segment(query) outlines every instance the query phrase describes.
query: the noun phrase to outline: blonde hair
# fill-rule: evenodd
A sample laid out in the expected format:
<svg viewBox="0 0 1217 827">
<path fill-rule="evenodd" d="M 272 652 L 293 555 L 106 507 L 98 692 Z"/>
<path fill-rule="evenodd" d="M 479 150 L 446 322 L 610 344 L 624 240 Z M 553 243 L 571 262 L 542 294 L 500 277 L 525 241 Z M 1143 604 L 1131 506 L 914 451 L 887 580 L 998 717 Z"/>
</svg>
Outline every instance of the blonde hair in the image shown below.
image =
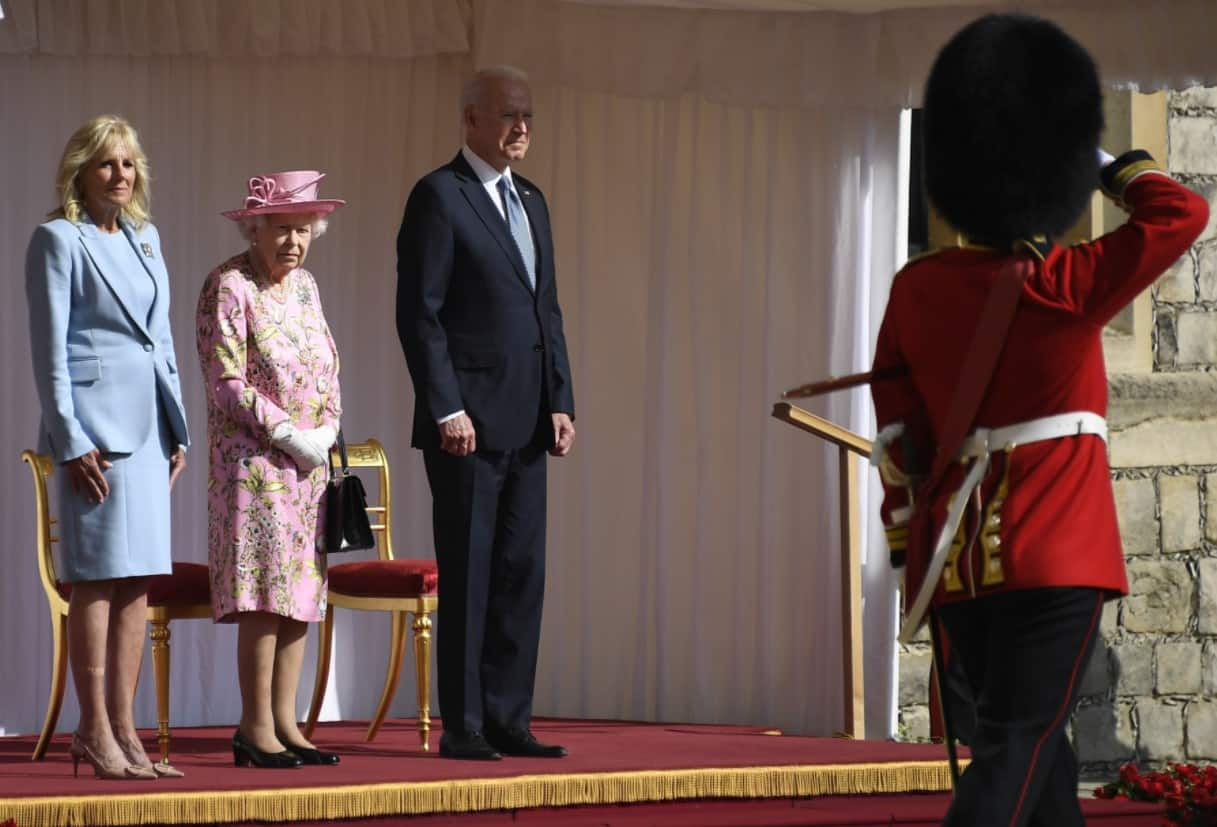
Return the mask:
<svg viewBox="0 0 1217 827">
<path fill-rule="evenodd" d="M 90 120 L 77 129 L 68 140 L 58 167 L 55 184 L 59 205 L 48 217 L 62 217 L 76 224 L 81 223 L 85 207 L 83 194 L 79 182 L 80 173 L 101 154 L 120 144 L 124 145 L 135 164 L 136 173 L 131 200 L 121 211 L 122 217 L 138 228 L 150 219 L 150 179 L 147 159 L 140 145 L 135 129 L 122 116 L 104 115 Z"/>
</svg>

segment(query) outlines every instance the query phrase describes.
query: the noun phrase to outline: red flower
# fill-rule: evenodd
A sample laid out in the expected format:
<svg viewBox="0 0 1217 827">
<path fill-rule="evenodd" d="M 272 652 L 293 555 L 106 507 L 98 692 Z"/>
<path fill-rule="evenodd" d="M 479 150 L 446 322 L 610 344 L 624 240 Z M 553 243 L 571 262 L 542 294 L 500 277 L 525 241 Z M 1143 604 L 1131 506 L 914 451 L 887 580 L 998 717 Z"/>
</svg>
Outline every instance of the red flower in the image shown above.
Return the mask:
<svg viewBox="0 0 1217 827">
<path fill-rule="evenodd" d="M 1095 789 L 1094 797 L 1104 799 L 1133 800 L 1163 802 L 1164 808 L 1162 827 L 1217 827 L 1217 766 L 1199 766 L 1177 762 L 1164 771 L 1150 771 L 1143 774 L 1131 763 L 1120 767 L 1118 779 Z"/>
</svg>

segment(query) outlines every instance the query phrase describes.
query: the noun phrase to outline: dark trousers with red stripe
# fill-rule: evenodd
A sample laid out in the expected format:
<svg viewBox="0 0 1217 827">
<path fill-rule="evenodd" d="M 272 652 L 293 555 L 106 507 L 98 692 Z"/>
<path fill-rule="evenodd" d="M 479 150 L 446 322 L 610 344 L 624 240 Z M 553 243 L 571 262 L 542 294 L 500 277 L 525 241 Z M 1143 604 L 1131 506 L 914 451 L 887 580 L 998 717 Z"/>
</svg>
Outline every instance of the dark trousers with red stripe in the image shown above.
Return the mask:
<svg viewBox="0 0 1217 827">
<path fill-rule="evenodd" d="M 1062 587 L 1006 592 L 941 607 L 936 611 L 947 632 L 952 660 L 957 657 L 975 698 L 975 726 L 970 745 L 971 763 L 963 773 L 952 804 L 943 823 L 944 827 L 1085 827 L 1078 800 L 1078 768 L 1065 728 L 1076 702 L 1078 688 L 1097 637 L 1105 592 L 1091 588 Z"/>
</svg>

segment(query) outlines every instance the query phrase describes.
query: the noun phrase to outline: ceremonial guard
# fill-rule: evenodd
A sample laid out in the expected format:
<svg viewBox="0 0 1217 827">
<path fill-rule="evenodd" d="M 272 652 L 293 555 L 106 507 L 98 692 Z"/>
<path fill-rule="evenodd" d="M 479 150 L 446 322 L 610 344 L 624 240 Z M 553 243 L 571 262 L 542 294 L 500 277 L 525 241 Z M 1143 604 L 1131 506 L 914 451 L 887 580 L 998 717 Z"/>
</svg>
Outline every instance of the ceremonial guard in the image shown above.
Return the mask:
<svg viewBox="0 0 1217 827">
<path fill-rule="evenodd" d="M 1103 326 L 1186 251 L 1207 224 L 1207 202 L 1160 171 L 1146 151 L 1132 151 L 1113 159 L 1098 149 L 1103 120 L 1098 71 L 1086 51 L 1053 23 L 1016 14 L 979 18 L 956 35 L 937 56 L 924 94 L 925 179 L 930 202 L 960 235 L 960 244 L 908 263 L 893 282 L 875 353 L 872 392 L 880 431 L 873 458 L 886 489 L 881 511 L 894 564 L 905 567 L 905 640 L 929 619 L 940 629 L 973 699 L 965 722 L 972 756 L 943 825 L 1082 827 L 1076 761 L 1065 730 L 1098 630 L 1103 603 L 1128 592 L 1107 456 L 1107 384 L 1102 347 Z M 1054 243 L 1076 222 L 1096 186 L 1130 213 L 1123 226 L 1091 242 L 1066 247 Z"/>
</svg>

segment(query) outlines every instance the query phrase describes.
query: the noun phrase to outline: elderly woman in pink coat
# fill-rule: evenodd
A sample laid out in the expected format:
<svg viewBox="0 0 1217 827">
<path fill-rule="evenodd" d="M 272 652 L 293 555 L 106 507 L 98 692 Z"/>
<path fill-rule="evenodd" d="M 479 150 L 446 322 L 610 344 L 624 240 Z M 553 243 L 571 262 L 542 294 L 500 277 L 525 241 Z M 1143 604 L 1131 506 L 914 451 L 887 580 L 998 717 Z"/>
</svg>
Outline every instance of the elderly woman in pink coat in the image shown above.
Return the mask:
<svg viewBox="0 0 1217 827">
<path fill-rule="evenodd" d="M 292 769 L 303 764 L 337 764 L 338 755 L 317 750 L 297 728 L 296 700 L 308 623 L 324 619 L 327 585 L 320 503 L 326 485 L 328 453 L 336 438 L 340 413 L 337 351 L 322 310 L 317 285 L 303 265 L 312 240 L 325 231 L 327 215 L 346 202 L 316 195 L 323 173 L 295 170 L 251 178 L 243 208 L 222 213 L 236 222 L 249 247 L 208 274 L 197 307 L 197 347 L 207 390 L 209 459 L 208 530 L 212 606 L 216 621 L 238 623 L 238 673 L 242 703 L 241 721 L 232 739 L 235 765 Z"/>
</svg>

